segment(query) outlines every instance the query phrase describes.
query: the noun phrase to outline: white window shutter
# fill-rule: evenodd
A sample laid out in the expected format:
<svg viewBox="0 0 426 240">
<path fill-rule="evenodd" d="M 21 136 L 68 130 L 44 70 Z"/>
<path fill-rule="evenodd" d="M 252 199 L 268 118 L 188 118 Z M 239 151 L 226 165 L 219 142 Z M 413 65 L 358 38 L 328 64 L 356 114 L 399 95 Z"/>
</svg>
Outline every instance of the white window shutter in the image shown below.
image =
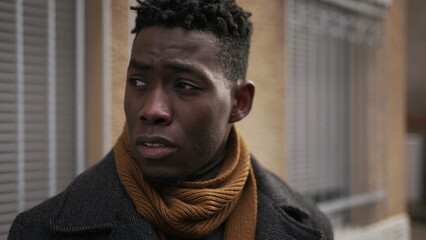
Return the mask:
<svg viewBox="0 0 426 240">
<path fill-rule="evenodd" d="M 76 114 L 75 97 L 76 73 L 75 10 L 75 0 L 1 0 L 0 5 L 0 239 L 6 239 L 11 223 L 19 212 L 33 207 L 66 187 L 75 176 L 76 138 Z"/>
<path fill-rule="evenodd" d="M 17 132 L 17 72 L 16 63 L 17 59 L 16 54 L 16 14 L 15 9 L 16 5 L 14 1 L 4 1 L 0 3 L 0 71 L 0 162 L 0 239 L 6 239 L 6 235 L 10 227 L 10 223 L 16 215 L 18 207 L 17 199 L 18 195 L 17 190 L 18 186 L 17 175 L 18 171 L 17 154 L 18 145 L 17 140 L 18 139 Z"/>
<path fill-rule="evenodd" d="M 383 73 L 382 69 L 375 67 L 381 60 L 381 37 L 383 33 L 381 19 L 367 17 L 361 13 L 351 11 L 330 3 L 334 1 L 298 0 L 288 0 L 286 5 L 287 27 L 286 31 L 288 64 L 287 92 L 288 166 L 288 181 L 295 189 L 319 202 L 345 197 L 355 192 L 354 182 L 372 178 L 365 170 L 364 175 L 354 170 L 354 164 L 357 169 L 367 168 L 368 164 L 377 160 L 370 157 L 375 152 L 368 146 L 373 138 L 370 133 L 377 128 L 378 121 L 375 116 L 381 107 L 380 103 L 384 97 L 374 85 L 380 85 L 379 79 Z"/>
<path fill-rule="evenodd" d="M 48 165 L 49 153 L 49 113 L 48 102 L 49 98 L 48 73 L 49 68 L 48 49 L 49 30 L 48 25 L 48 2 L 43 0 L 29 1 L 23 1 L 23 27 L 24 71 L 24 109 L 25 167 L 25 209 L 31 208 L 44 199 L 48 198 L 49 176 L 49 169 Z"/>
</svg>

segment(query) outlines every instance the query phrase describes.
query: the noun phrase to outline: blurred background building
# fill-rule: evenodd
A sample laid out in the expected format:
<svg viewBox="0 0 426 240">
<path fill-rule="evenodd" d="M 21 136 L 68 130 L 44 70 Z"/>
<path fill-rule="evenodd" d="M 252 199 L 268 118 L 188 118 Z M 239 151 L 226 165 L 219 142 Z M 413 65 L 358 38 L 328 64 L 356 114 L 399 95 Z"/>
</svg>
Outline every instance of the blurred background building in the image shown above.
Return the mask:
<svg viewBox="0 0 426 240">
<path fill-rule="evenodd" d="M 334 226 L 336 239 L 410 239 L 410 221 L 415 234 L 426 234 L 422 223 L 426 216 L 425 204 L 426 70 L 422 61 L 426 56 L 426 2 L 422 0 L 278 0 L 262 1 L 236 0 L 245 8 L 253 13 L 254 31 L 248 77 L 255 82 L 257 89 L 253 112 L 237 126 L 245 136 L 252 152 L 268 168 L 287 181 L 292 187 L 318 203 L 321 209 L 331 217 Z M 0 0 L 0 239 L 5 239 L 12 220 L 17 214 L 60 192 L 77 175 L 100 160 L 112 147 L 124 124 L 123 99 L 126 69 L 133 37 L 129 33 L 134 23 L 134 14 L 128 10 L 134 1 L 112 0 Z"/>
</svg>

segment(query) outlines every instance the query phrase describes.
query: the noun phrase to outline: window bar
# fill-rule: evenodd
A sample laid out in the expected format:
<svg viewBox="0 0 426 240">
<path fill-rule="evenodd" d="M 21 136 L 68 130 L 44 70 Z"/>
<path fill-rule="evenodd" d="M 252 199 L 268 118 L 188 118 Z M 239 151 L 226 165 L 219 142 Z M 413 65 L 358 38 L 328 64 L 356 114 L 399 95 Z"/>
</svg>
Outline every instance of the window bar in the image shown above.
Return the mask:
<svg viewBox="0 0 426 240">
<path fill-rule="evenodd" d="M 383 89 L 386 89 L 386 79 L 385 74 L 387 73 L 386 68 L 385 59 L 385 52 L 386 46 L 379 46 L 379 50 L 376 54 L 378 61 L 377 63 L 380 70 L 377 74 L 378 80 L 377 84 L 379 85 L 376 87 L 382 89 L 377 95 L 380 108 L 381 109 L 378 117 L 381 125 L 387 125 L 387 118 L 386 113 L 387 109 L 387 100 L 388 98 L 387 91 Z M 386 142 L 388 138 L 388 131 L 380 131 L 380 148 L 382 149 L 379 154 L 377 158 L 382 159 L 380 163 L 384 163 L 384 159 L 387 159 L 388 146 Z M 387 166 L 384 164 L 380 165 L 382 172 L 382 176 L 387 176 Z M 383 180 L 381 184 L 385 187 L 387 187 L 387 181 Z M 386 45 L 386 41 L 382 41 L 385 43 Z"/>
<path fill-rule="evenodd" d="M 48 132 L 48 158 L 49 188 L 48 193 L 50 197 L 56 194 L 57 190 L 57 171 L 56 156 L 57 158 L 56 149 L 56 83 L 55 79 L 56 75 L 56 26 L 55 22 L 56 20 L 55 11 L 56 9 L 55 0 L 49 0 L 48 3 Z"/>
<path fill-rule="evenodd" d="M 16 42 L 17 50 L 17 179 L 18 183 L 17 190 L 17 194 L 18 212 L 24 211 L 25 207 L 25 150 L 24 113 L 25 115 L 24 108 L 25 97 L 24 92 L 24 66 L 23 27 L 23 0 L 16 0 L 16 34 L 17 44 Z"/>
<path fill-rule="evenodd" d="M 318 204 L 319 207 L 324 213 L 329 214 L 335 213 L 346 210 L 351 209 L 380 201 L 386 198 L 388 194 L 387 193 L 386 189 L 380 189 L 380 190 L 364 193 L 352 195 L 350 196 L 324 202 Z"/>
<path fill-rule="evenodd" d="M 369 147 L 371 139 L 369 135 L 371 124 L 369 117 L 369 108 L 371 107 L 371 103 L 369 101 L 369 90 L 368 86 L 369 76 L 367 62 L 368 56 L 367 52 L 368 50 L 365 43 L 366 37 L 363 32 L 361 32 L 362 36 L 360 46 L 360 59 L 364 59 L 363 60 L 360 67 L 363 74 L 360 80 L 361 84 L 361 94 L 360 105 L 362 106 L 361 125 L 362 140 L 361 144 L 362 148 L 362 157 L 361 159 L 364 171 L 360 169 L 359 174 L 362 175 L 358 178 L 362 179 L 362 191 L 369 191 L 371 187 L 370 182 L 372 177 L 372 173 L 371 169 L 369 165 L 371 161 L 371 150 Z"/>
<path fill-rule="evenodd" d="M 340 192 L 339 190 L 338 197 L 348 196 L 349 190 L 350 185 L 348 179 L 349 174 L 350 158 L 350 147 L 348 147 L 350 143 L 350 121 L 349 123 L 350 115 L 349 117 L 350 111 L 346 110 L 350 108 L 350 99 L 351 99 L 349 91 L 351 78 L 350 80 L 349 73 L 350 69 L 348 56 L 349 56 L 348 49 L 350 44 L 346 35 L 344 38 L 340 40 L 339 55 L 339 80 L 340 82 L 337 90 L 339 95 L 339 99 L 345 99 L 339 103 L 339 107 L 340 111 L 339 116 L 340 127 L 339 130 L 343 133 L 339 137 L 339 155 L 338 159 L 339 171 L 340 172 L 339 177 L 340 179 L 344 179 L 343 187 Z"/>
<path fill-rule="evenodd" d="M 77 47 L 76 56 L 76 94 L 75 92 L 76 100 L 76 140 L 76 151 L 77 155 L 76 164 L 76 175 L 82 173 L 85 169 L 85 102 L 86 98 L 85 97 L 86 88 L 85 90 L 85 26 L 85 0 L 77 0 L 76 5 L 76 49 Z"/>
</svg>

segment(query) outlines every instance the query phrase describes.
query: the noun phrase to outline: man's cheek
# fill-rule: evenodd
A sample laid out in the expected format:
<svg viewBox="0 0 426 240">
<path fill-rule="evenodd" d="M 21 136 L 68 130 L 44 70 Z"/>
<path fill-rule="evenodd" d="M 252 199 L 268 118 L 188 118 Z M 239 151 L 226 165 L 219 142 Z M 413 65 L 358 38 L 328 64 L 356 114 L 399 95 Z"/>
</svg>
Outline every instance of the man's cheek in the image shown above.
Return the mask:
<svg viewBox="0 0 426 240">
<path fill-rule="evenodd" d="M 129 118 L 136 117 L 138 113 L 138 109 L 135 103 L 129 100 L 125 100 L 124 103 L 124 108 L 125 114 L 129 121 Z"/>
</svg>

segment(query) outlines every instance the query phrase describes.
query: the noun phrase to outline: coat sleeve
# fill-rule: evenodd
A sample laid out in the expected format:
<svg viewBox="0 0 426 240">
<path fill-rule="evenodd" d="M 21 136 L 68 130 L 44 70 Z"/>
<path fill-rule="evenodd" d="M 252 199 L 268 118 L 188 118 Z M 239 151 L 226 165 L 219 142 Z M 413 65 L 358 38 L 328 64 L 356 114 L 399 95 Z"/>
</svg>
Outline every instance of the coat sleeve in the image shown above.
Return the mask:
<svg viewBox="0 0 426 240">
<path fill-rule="evenodd" d="M 13 222 L 11 227 L 9 231 L 8 240 L 21 240 L 22 238 L 22 230 L 24 229 L 23 222 L 24 214 L 22 213 L 18 215 Z"/>
</svg>

